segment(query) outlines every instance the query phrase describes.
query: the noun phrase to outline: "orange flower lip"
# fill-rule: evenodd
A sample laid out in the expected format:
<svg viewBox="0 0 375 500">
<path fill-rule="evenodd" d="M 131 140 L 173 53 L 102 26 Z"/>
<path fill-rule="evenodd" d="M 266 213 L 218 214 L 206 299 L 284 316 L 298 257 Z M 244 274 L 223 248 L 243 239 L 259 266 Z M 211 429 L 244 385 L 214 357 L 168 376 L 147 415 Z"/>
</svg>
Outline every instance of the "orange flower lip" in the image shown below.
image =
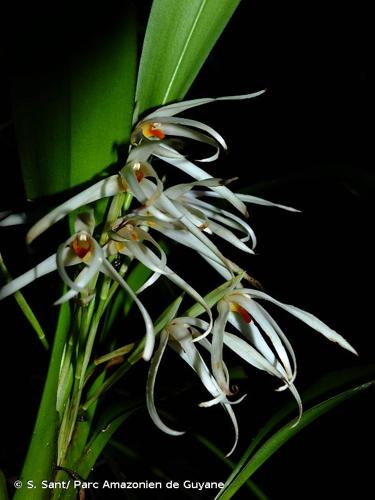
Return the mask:
<svg viewBox="0 0 375 500">
<path fill-rule="evenodd" d="M 71 242 L 71 247 L 73 251 L 80 259 L 84 259 L 92 249 L 92 244 L 89 236 L 84 233 L 77 235 L 77 237 Z"/>
<path fill-rule="evenodd" d="M 165 134 L 161 128 L 161 124 L 157 122 L 153 122 L 149 123 L 146 123 L 142 128 L 143 135 L 148 139 L 153 140 L 162 140 L 165 138 Z"/>
<path fill-rule="evenodd" d="M 243 319 L 246 323 L 250 323 L 252 320 L 252 318 L 248 311 L 244 308 L 238 304 L 232 302 L 231 305 L 231 311 L 239 313 Z"/>
</svg>

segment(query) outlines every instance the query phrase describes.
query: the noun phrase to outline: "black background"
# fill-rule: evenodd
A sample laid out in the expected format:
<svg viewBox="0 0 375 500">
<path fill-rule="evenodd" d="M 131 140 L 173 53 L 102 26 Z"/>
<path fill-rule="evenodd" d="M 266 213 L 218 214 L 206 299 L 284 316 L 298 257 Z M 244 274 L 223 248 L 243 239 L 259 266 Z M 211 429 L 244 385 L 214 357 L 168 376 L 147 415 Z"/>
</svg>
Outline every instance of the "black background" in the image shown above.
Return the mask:
<svg viewBox="0 0 375 500">
<path fill-rule="evenodd" d="M 229 154 L 208 169 L 213 176 L 240 177 L 235 186 L 261 196 L 302 209 L 301 215 L 264 207 L 251 207 L 250 216 L 259 240 L 256 256 L 241 261 L 272 296 L 312 311 L 348 339 L 359 351 L 358 359 L 287 316 L 276 313 L 295 348 L 299 364 L 298 386 L 301 390 L 325 373 L 373 362 L 373 215 L 372 206 L 374 189 L 373 152 L 370 136 L 372 117 L 368 14 L 358 3 L 346 6 L 321 6 L 316 3 L 275 7 L 265 2 L 259 5 L 243 0 L 188 94 L 189 98 L 247 93 L 267 88 L 266 94 L 256 100 L 214 104 L 190 114 L 212 125 L 224 135 L 229 145 Z M 278 452 L 254 477 L 270 498 L 347 498 L 350 487 L 354 489 L 353 498 L 369 498 L 373 490 L 371 455 L 374 445 L 372 390 L 354 399 L 311 426 Z M 3 330 L 2 397 L 3 414 L 1 464 L 9 477 L 17 477 L 26 448 L 42 385 L 47 359 L 10 299 L 2 304 Z M 119 431 L 118 438 L 141 454 L 144 474 L 132 462 L 118 466 L 127 479 L 151 478 L 155 464 L 174 480 L 190 478 L 221 480 L 225 478 L 226 469 L 191 437 L 169 438 L 155 429 L 145 412 Z M 174 395 L 161 406 L 176 418 L 176 426 L 207 435 L 223 449 L 230 448 L 231 429 L 219 409 L 197 410 L 196 403 L 207 397 L 190 374 L 171 353 L 164 362 L 159 382 L 161 396 Z M 274 384 L 254 370 L 248 369 L 249 381 L 241 381 L 240 389 L 250 395 L 238 408 L 241 436 L 239 448 L 233 458 L 238 459 L 258 428 L 273 411 L 289 400 L 288 395 L 273 392 Z M 15 142 L 11 127 L 0 132 L 2 166 L 1 208 L 22 206 L 24 198 L 17 162 Z M 25 269 L 37 256 L 27 256 L 23 250 L 22 232 L 18 229 L 2 230 L 3 248 L 7 249 L 12 270 Z M 3 36 L 8 46 L 36 33 L 43 25 L 38 11 L 30 24 L 26 15 L 9 14 L 10 26 Z M 199 285 L 214 279 L 204 266 L 194 262 L 188 252 L 175 248 L 170 257 L 176 268 Z M 1 123 L 10 119 L 11 100 L 7 72 L 14 53 L 8 50 L 3 65 Z M 127 383 L 118 388 L 115 395 L 142 394 L 147 368 L 139 365 Z M 39 285 L 30 288 L 31 302 L 46 291 Z M 116 474 L 104 464 L 98 467 L 97 475 Z M 140 2 L 140 19 L 146 20 L 148 2 Z M 50 307 L 50 300 L 45 299 L 40 312 Z M 100 15 L 96 11 L 87 14 L 91 21 Z M 19 249 L 11 256 L 9 249 L 13 244 Z M 52 291 L 56 281 L 52 282 L 46 292 Z M 47 325 L 52 322 L 45 313 Z"/>
</svg>

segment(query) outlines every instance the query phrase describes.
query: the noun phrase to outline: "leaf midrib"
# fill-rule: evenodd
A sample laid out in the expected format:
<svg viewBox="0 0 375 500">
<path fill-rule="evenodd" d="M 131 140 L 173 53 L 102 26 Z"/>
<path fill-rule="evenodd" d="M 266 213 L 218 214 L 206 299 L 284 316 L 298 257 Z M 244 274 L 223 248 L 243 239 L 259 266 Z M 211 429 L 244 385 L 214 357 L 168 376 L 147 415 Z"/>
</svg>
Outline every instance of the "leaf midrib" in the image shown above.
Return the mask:
<svg viewBox="0 0 375 500">
<path fill-rule="evenodd" d="M 172 87 L 179 71 L 179 69 L 185 56 L 188 47 L 191 39 L 198 23 L 201 17 L 203 11 L 207 3 L 207 0 L 203 0 L 193 24 L 188 35 L 184 44 L 183 49 L 180 55 L 169 83 L 162 100 L 162 105 L 166 104 Z"/>
</svg>

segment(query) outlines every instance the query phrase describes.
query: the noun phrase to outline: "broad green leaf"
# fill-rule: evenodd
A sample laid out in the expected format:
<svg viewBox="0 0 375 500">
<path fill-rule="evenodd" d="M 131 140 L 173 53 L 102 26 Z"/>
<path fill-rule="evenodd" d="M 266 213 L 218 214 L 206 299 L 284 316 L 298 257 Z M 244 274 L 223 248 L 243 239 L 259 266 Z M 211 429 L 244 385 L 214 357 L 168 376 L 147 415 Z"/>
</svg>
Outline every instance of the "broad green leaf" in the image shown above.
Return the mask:
<svg viewBox="0 0 375 500">
<path fill-rule="evenodd" d="M 293 427 L 294 420 L 289 422 L 271 436 L 258 450 L 250 459 L 241 471 L 232 482 L 226 485 L 216 498 L 222 500 L 229 500 L 247 480 L 283 445 L 307 426 L 326 413 L 340 404 L 375 385 L 375 380 L 369 382 L 343 392 L 324 401 L 312 407 L 303 414 L 298 425 Z"/>
<path fill-rule="evenodd" d="M 69 327 L 70 323 L 70 307 L 68 303 L 64 303 L 61 307 L 46 380 L 38 413 L 29 447 L 20 478 L 23 483 L 32 478 L 36 487 L 32 489 L 21 488 L 15 492 L 14 500 L 42 500 L 49 497 L 48 490 L 41 488 L 41 480 L 52 480 L 55 472 L 55 467 L 57 455 L 57 441 L 59 421 L 59 416 L 56 410 L 57 389 L 59 380 L 60 366 Z"/>
<path fill-rule="evenodd" d="M 116 146 L 124 143 L 128 140 L 131 127 L 136 75 L 136 40 L 134 14 L 130 2 L 120 10 L 110 24 L 101 24 L 96 31 L 83 25 L 81 37 L 75 31 L 73 40 L 69 40 L 69 26 L 67 26 L 67 38 L 65 42 L 58 39 L 59 33 L 51 35 L 45 45 L 37 45 L 37 64 L 30 68 L 27 59 L 30 49 L 24 46 L 19 49 L 21 61 L 18 65 L 17 75 L 14 79 L 14 111 L 17 137 L 27 197 L 31 199 L 60 192 L 87 181 L 118 160 Z M 82 18 L 79 22 L 87 21 Z"/>
<path fill-rule="evenodd" d="M 338 371 L 334 371 L 322 377 L 305 391 L 301 394 L 303 403 L 305 404 L 326 396 L 332 391 L 339 390 L 364 380 L 369 377 L 375 375 L 375 364 L 356 367 Z M 237 476 L 250 457 L 260 445 L 265 438 L 279 425 L 283 422 L 296 411 L 294 401 L 290 401 L 287 405 L 283 406 L 280 410 L 275 412 L 267 421 L 252 440 L 250 444 L 236 465 L 233 471 L 227 480 L 228 485 Z"/>
<path fill-rule="evenodd" d="M 181 99 L 185 95 L 213 47 L 239 3 L 239 0 L 191 0 L 187 1 L 165 0 L 154 0 L 149 19 L 143 46 L 137 85 L 136 99 L 139 107 L 139 113 L 143 113 L 147 109 Z"/>
</svg>

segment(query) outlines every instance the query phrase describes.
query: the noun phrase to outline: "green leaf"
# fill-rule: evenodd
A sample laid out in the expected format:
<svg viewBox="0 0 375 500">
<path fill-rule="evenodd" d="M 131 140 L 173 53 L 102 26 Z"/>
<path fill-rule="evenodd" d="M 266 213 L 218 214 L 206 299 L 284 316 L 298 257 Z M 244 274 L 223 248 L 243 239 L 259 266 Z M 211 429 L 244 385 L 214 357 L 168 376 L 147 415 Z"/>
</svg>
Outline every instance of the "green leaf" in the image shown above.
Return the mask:
<svg viewBox="0 0 375 500">
<path fill-rule="evenodd" d="M 87 181 L 119 159 L 115 145 L 127 142 L 130 134 L 134 99 L 136 72 L 136 37 L 133 11 L 128 1 L 127 6 L 117 12 L 109 25 L 103 24 L 96 30 L 83 27 L 81 36 L 74 32 L 72 43 L 76 45 L 72 49 L 68 41 L 62 46 L 57 34 L 42 47 L 37 46 L 39 52 L 36 56 L 38 63 L 29 69 L 27 62 L 28 47 L 20 47 L 22 61 L 19 65 L 18 74 L 14 81 L 14 114 L 23 175 L 27 195 L 30 199 L 57 193 Z M 51 61 L 47 57 L 52 53 L 55 59 Z M 49 47 L 56 47 L 55 51 Z"/>
<path fill-rule="evenodd" d="M 339 390 L 354 384 L 365 380 L 366 378 L 371 377 L 375 374 L 375 365 L 371 364 L 369 365 L 359 366 L 337 371 L 330 372 L 322 377 L 305 391 L 302 394 L 302 400 L 304 404 L 327 396 L 330 392 Z M 287 405 L 283 406 L 280 410 L 275 412 L 266 422 L 252 440 L 250 444 L 238 462 L 235 468 L 225 483 L 230 484 L 239 473 L 250 457 L 268 435 L 289 416 L 296 412 L 295 401 L 291 401 Z"/>
<path fill-rule="evenodd" d="M 61 307 L 46 380 L 38 413 L 26 458 L 20 477 L 22 483 L 32 478 L 36 487 L 32 489 L 24 488 L 17 490 L 13 500 L 41 500 L 49 496 L 48 490 L 40 488 L 42 480 L 52 480 L 54 474 L 57 455 L 57 442 L 59 419 L 60 417 L 56 410 L 57 390 L 59 378 L 61 360 L 63 353 L 70 323 L 70 307 L 68 303 L 64 303 Z"/>
<path fill-rule="evenodd" d="M 239 0 L 191 0 L 187 1 L 165 0 L 154 0 L 149 19 L 143 46 L 137 85 L 136 99 L 139 107 L 139 113 L 143 113 L 147 109 L 181 99 L 185 95 L 213 47 L 239 3 Z"/>
<path fill-rule="evenodd" d="M 203 436 L 198 434 L 195 434 L 196 439 L 206 448 L 209 450 L 218 458 L 230 468 L 233 469 L 235 468 L 235 463 L 225 456 L 225 454 L 219 449 L 209 440 Z M 268 498 L 255 482 L 250 479 L 248 479 L 245 484 L 255 497 L 259 500 L 268 500 Z"/>
<path fill-rule="evenodd" d="M 312 407 L 303 414 L 298 425 L 293 428 L 294 419 L 289 422 L 271 436 L 258 450 L 247 463 L 242 470 L 231 483 L 225 485 L 224 489 L 218 494 L 217 499 L 226 500 L 230 499 L 247 480 L 283 445 L 307 426 L 326 413 L 340 404 L 375 385 L 375 380 L 369 382 L 343 392 L 324 401 Z"/>
<path fill-rule="evenodd" d="M 36 333 L 40 341 L 45 349 L 48 350 L 49 346 L 46 336 L 39 322 L 25 298 L 22 292 L 18 291 L 14 293 L 14 297 L 18 305 L 25 317 L 32 327 Z M 12 279 L 3 260 L 1 253 L 0 256 L 0 271 L 8 283 Z"/>
<path fill-rule="evenodd" d="M 3 500 L 8 500 L 7 485 L 6 478 L 2 470 L 0 470 L 0 498 Z"/>
<path fill-rule="evenodd" d="M 93 433 L 92 437 L 87 445 L 85 450 L 75 465 L 75 469 L 82 478 L 87 478 L 100 454 L 108 442 L 119 427 L 123 422 L 136 412 L 139 408 L 144 406 L 144 401 L 140 402 L 133 402 L 129 404 L 115 405 L 112 407 L 107 409 L 99 421 L 96 429 Z M 124 406 L 127 407 L 126 411 L 123 410 Z"/>
</svg>

